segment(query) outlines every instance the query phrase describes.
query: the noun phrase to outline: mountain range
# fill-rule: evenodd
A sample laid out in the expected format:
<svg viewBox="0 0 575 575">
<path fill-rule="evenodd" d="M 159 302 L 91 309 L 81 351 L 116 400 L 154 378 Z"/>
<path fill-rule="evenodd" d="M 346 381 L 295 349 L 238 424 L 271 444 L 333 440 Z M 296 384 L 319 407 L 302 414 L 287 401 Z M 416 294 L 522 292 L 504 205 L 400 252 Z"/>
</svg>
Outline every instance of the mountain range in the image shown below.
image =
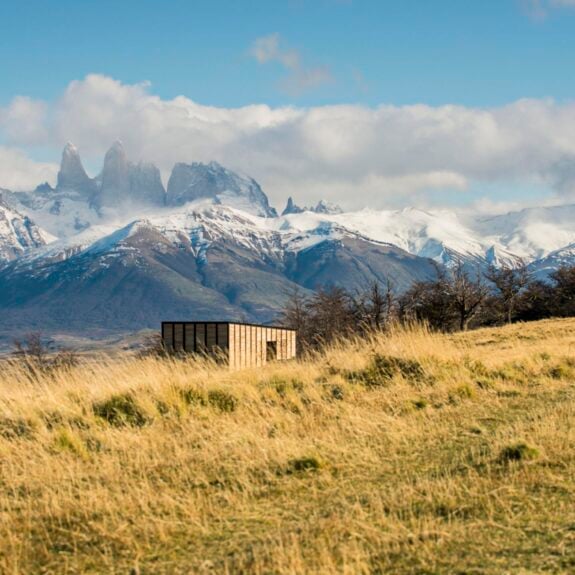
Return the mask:
<svg viewBox="0 0 575 575">
<path fill-rule="evenodd" d="M 160 172 L 154 164 L 129 162 L 122 144 L 116 141 L 105 155 L 102 171 L 92 179 L 84 169 L 78 150 L 70 143 L 65 146 L 55 188 L 46 183 L 29 192 L 0 190 L 0 338 L 32 330 L 73 333 L 96 336 L 158 326 L 163 319 L 218 319 L 268 322 L 276 318 L 287 296 L 296 287 L 306 292 L 327 285 L 341 285 L 352 290 L 364 288 L 369 282 L 390 280 L 400 292 L 414 281 L 434 277 L 437 266 L 449 266 L 459 260 L 475 268 L 526 261 L 533 273 L 543 277 L 563 263 L 575 263 L 575 205 L 535 208 L 489 217 L 444 210 L 428 211 L 416 209 L 343 211 L 337 206 L 321 200 L 315 207 L 299 208 L 291 197 L 279 217 L 257 181 L 215 163 L 176 163 L 164 188 Z"/>
</svg>

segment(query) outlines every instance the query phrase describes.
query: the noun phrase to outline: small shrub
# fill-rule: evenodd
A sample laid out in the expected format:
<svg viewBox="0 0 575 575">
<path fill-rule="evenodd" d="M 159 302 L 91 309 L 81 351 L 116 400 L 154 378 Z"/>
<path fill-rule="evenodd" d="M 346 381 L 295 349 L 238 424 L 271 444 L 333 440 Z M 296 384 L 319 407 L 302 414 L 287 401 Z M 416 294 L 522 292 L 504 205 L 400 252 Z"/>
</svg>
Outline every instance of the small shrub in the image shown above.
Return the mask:
<svg viewBox="0 0 575 575">
<path fill-rule="evenodd" d="M 184 401 L 188 405 L 199 405 L 203 406 L 207 405 L 207 399 L 205 394 L 194 388 L 190 387 L 181 389 L 179 393 Z"/>
<path fill-rule="evenodd" d="M 428 405 L 428 401 L 425 399 L 422 398 L 415 400 L 412 402 L 414 407 L 418 410 L 422 410 L 426 408 Z"/>
<path fill-rule="evenodd" d="M 449 399 L 452 403 L 456 403 L 460 400 L 468 399 L 472 399 L 475 395 L 475 391 L 473 387 L 468 384 L 462 384 L 452 390 L 449 394 Z"/>
<path fill-rule="evenodd" d="M 497 396 L 499 397 L 508 398 L 514 398 L 519 397 L 521 396 L 521 392 L 517 390 L 502 390 L 497 392 Z"/>
<path fill-rule="evenodd" d="M 57 452 L 68 452 L 78 456 L 84 459 L 88 457 L 88 451 L 86 446 L 80 438 L 70 430 L 63 428 L 58 431 L 54 439 L 54 450 Z"/>
<path fill-rule="evenodd" d="M 222 412 L 232 412 L 236 410 L 238 405 L 238 400 L 235 396 L 228 392 L 223 390 L 210 390 L 207 396 L 209 404 L 217 409 Z"/>
<path fill-rule="evenodd" d="M 567 379 L 573 377 L 573 370 L 571 366 L 566 362 L 550 367 L 548 373 L 549 377 L 560 380 L 561 379 Z"/>
<path fill-rule="evenodd" d="M 539 457 L 540 453 L 538 449 L 524 442 L 520 442 L 506 447 L 500 452 L 499 461 L 503 463 L 522 461 L 527 461 L 536 459 Z"/>
<path fill-rule="evenodd" d="M 0 420 L 0 436 L 6 439 L 10 439 L 11 440 L 19 438 L 31 438 L 35 432 L 35 426 L 31 421 L 21 418 L 2 417 Z"/>
<path fill-rule="evenodd" d="M 320 459 L 314 456 L 309 456 L 307 457 L 297 458 L 289 461 L 287 470 L 287 474 L 300 473 L 316 472 L 322 467 L 322 463 Z"/>
<path fill-rule="evenodd" d="M 489 370 L 481 361 L 477 360 L 471 360 L 467 358 L 465 361 L 465 364 L 468 369 L 473 375 L 478 376 L 482 379 L 489 376 Z"/>
<path fill-rule="evenodd" d="M 330 389 L 330 397 L 335 400 L 339 401 L 344 400 L 345 396 L 344 390 L 341 386 L 337 385 L 333 385 Z"/>
<path fill-rule="evenodd" d="M 292 378 L 286 379 L 279 377 L 273 377 L 268 382 L 275 390 L 278 394 L 282 398 L 286 396 L 289 390 L 293 390 L 300 393 L 304 390 L 305 384 L 300 380 L 296 378 Z"/>
<path fill-rule="evenodd" d="M 93 404 L 93 411 L 95 415 L 105 420 L 112 425 L 118 427 L 129 426 L 142 427 L 152 422 L 152 420 L 137 403 L 131 393 L 120 394 L 115 395 L 104 401 Z"/>
<path fill-rule="evenodd" d="M 419 383 L 431 380 L 419 362 L 415 360 L 402 358 L 398 357 L 375 354 L 371 362 L 365 369 L 355 372 L 348 373 L 348 379 L 352 381 L 358 381 L 369 387 L 375 387 L 385 385 L 391 381 L 396 375 L 400 375 L 410 382 Z"/>
</svg>

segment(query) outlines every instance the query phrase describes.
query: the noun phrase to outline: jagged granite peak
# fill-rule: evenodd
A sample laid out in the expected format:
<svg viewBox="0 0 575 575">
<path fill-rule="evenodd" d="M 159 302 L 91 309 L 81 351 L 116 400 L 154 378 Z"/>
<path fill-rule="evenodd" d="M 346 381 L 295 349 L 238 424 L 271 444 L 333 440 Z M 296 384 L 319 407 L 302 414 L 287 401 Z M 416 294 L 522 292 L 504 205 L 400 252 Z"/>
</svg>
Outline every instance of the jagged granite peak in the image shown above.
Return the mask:
<svg viewBox="0 0 575 575">
<path fill-rule="evenodd" d="M 96 202 L 99 207 L 111 207 L 126 203 L 161 206 L 165 205 L 165 190 L 161 180 L 160 170 L 153 163 L 141 162 L 134 164 L 129 161 L 122 142 L 117 140 L 105 154 L 103 169 L 99 177 L 100 187 Z"/>
<path fill-rule="evenodd" d="M 84 168 L 77 148 L 71 143 L 67 143 L 63 150 L 60 168 L 57 178 L 57 185 L 56 189 L 61 190 L 75 190 L 87 194 L 91 194 L 94 190 L 94 185 L 93 181 L 87 174 Z"/>
<path fill-rule="evenodd" d="M 315 207 L 309 210 L 319 214 L 339 214 L 344 213 L 340 206 L 331 202 L 324 200 L 320 200 Z"/>
<path fill-rule="evenodd" d="M 107 206 L 116 205 L 124 199 L 128 198 L 130 193 L 130 182 L 127 156 L 122 143 L 118 139 L 105 154 L 103 169 L 99 178 L 101 185 L 98 197 L 98 204 L 102 206 Z"/>
<path fill-rule="evenodd" d="M 139 203 L 163 206 L 166 200 L 166 192 L 161 179 L 161 175 L 159 170 L 154 164 L 145 162 L 140 162 L 137 164 L 130 163 L 128 167 L 130 192 L 130 196 L 135 202 Z"/>
<path fill-rule="evenodd" d="M 267 217 L 277 217 L 275 209 L 271 208 L 267 197 L 259 185 L 254 179 L 240 175 L 225 168 L 215 161 L 207 164 L 195 162 L 191 164 L 177 163 L 173 169 L 167 186 L 167 205 L 179 206 L 200 199 L 211 199 L 216 202 L 234 207 L 256 215 Z"/>
<path fill-rule="evenodd" d="M 291 195 L 288 199 L 286 206 L 282 213 L 282 216 L 293 214 L 297 214 L 305 212 L 309 212 L 328 215 L 334 215 L 343 213 L 343 210 L 337 205 L 325 200 L 320 200 L 315 206 L 302 208 L 295 204 Z"/>
<path fill-rule="evenodd" d="M 287 201 L 286 207 L 284 209 L 281 215 L 283 216 L 291 214 L 295 214 L 302 213 L 305 209 L 301 208 L 295 204 L 292 197 L 290 196 Z"/>
</svg>

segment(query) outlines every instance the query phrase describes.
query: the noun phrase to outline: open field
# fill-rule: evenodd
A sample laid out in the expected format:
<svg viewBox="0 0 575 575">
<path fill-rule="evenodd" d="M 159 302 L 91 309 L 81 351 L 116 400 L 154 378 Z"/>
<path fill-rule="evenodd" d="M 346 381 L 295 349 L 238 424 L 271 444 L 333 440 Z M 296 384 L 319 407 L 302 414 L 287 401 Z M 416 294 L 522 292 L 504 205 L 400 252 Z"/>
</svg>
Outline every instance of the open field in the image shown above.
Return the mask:
<svg viewBox="0 0 575 575">
<path fill-rule="evenodd" d="M 575 320 L 556 320 L 453 335 L 432 335 L 419 328 L 335 348 L 311 361 L 233 372 L 204 363 L 150 359 L 90 360 L 75 368 L 40 375 L 3 361 L 0 365 L 0 573 L 33 573 L 250 573 L 261 574 L 348 573 L 432 574 L 575 573 Z"/>
</svg>

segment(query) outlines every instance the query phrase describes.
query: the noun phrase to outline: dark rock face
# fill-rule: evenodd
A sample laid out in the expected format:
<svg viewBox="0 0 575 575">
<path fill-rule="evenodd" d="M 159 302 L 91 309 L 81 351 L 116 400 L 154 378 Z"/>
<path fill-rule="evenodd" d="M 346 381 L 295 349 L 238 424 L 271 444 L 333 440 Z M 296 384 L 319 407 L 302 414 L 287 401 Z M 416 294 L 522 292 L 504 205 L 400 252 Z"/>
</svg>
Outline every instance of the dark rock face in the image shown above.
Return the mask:
<svg viewBox="0 0 575 575">
<path fill-rule="evenodd" d="M 282 213 L 282 216 L 292 214 L 296 214 L 306 212 L 306 211 L 321 214 L 340 214 L 344 211 L 337 205 L 324 200 L 320 200 L 315 207 L 306 207 L 302 208 L 296 205 L 291 197 L 289 197 L 285 208 Z"/>
<path fill-rule="evenodd" d="M 281 215 L 283 216 L 287 215 L 292 214 L 302 213 L 305 209 L 301 208 L 295 204 L 291 196 L 290 196 L 287 201 L 286 207 L 284 209 Z"/>
<path fill-rule="evenodd" d="M 317 205 L 310 210 L 316 213 L 323 214 L 340 214 L 344 211 L 336 204 L 331 203 L 324 200 L 320 200 Z"/>
<path fill-rule="evenodd" d="M 221 203 L 226 203 L 233 206 L 235 202 L 248 212 L 250 207 L 259 215 L 270 217 L 278 216 L 275 210 L 269 206 L 268 199 L 255 180 L 243 177 L 223 167 L 214 161 L 208 164 L 196 163 L 189 164 L 179 163 L 174 166 L 167 186 L 167 204 L 177 206 L 200 199 L 211 199 Z"/>
<path fill-rule="evenodd" d="M 124 148 L 121 142 L 117 141 L 108 151 L 105 156 L 103 169 L 99 177 L 100 187 L 96 202 L 99 207 L 112 207 L 127 203 L 139 205 L 163 206 L 165 202 L 165 190 L 162 183 L 159 169 L 153 164 L 141 162 L 137 164 L 129 162 Z"/>
<path fill-rule="evenodd" d="M 72 144 L 68 143 L 63 150 L 60 169 L 57 179 L 56 190 L 74 190 L 89 198 L 96 190 L 95 182 L 88 176 L 82 164 L 77 148 Z M 45 184 L 42 190 L 44 192 L 49 191 Z"/>
<path fill-rule="evenodd" d="M 159 169 L 153 164 L 143 162 L 136 164 L 129 164 L 129 180 L 130 196 L 136 203 L 149 205 L 164 206 L 166 199 L 166 193 L 162 183 Z"/>
<path fill-rule="evenodd" d="M 105 156 L 103 169 L 100 177 L 101 185 L 98 197 L 98 204 L 102 206 L 113 206 L 118 204 L 129 197 L 130 193 L 130 182 L 127 157 L 122 144 L 118 141 L 109 149 Z"/>
</svg>

